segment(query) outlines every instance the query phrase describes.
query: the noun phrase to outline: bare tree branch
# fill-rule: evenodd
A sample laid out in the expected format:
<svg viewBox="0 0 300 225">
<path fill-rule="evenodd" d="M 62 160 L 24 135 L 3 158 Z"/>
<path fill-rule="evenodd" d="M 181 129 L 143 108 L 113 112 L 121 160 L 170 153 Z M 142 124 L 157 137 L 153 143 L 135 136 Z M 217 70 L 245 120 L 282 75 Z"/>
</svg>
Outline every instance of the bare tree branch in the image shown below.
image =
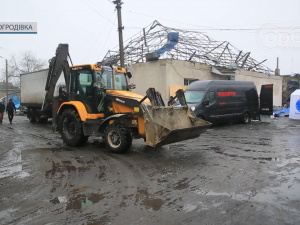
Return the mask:
<svg viewBox="0 0 300 225">
<path fill-rule="evenodd" d="M 45 60 L 39 59 L 30 51 L 26 51 L 21 53 L 18 58 L 16 55 L 12 55 L 8 61 L 8 80 L 14 84 L 12 85 L 19 87 L 20 85 L 20 74 L 36 71 L 45 68 L 47 64 Z M 1 75 L 2 75 L 0 80 L 5 80 L 6 74 L 6 70 L 5 68 L 1 70 Z"/>
</svg>

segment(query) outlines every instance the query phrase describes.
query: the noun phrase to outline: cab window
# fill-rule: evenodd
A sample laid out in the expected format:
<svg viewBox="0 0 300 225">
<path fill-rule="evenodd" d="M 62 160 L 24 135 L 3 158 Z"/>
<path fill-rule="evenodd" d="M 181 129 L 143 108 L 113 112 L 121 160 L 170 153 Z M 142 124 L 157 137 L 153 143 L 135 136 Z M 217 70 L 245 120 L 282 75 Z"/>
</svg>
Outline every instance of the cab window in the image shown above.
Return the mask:
<svg viewBox="0 0 300 225">
<path fill-rule="evenodd" d="M 185 94 L 186 102 L 189 103 L 197 103 L 201 102 L 204 96 L 205 92 L 203 91 L 185 91 L 184 96 Z"/>
<path fill-rule="evenodd" d="M 113 88 L 112 77 L 112 71 L 108 71 L 110 70 L 101 72 L 103 71 L 96 72 L 96 81 L 101 83 L 102 87 L 106 89 L 111 89 Z M 114 78 L 115 84 L 115 90 L 127 90 L 127 82 L 125 74 L 121 73 L 115 73 L 115 80 Z"/>
<path fill-rule="evenodd" d="M 90 70 L 78 70 L 76 71 L 72 71 L 71 74 L 71 92 L 73 92 L 80 95 L 85 95 L 87 92 L 87 88 L 88 90 L 91 86 L 92 88 L 93 80 L 93 76 Z"/>
<path fill-rule="evenodd" d="M 216 100 L 215 93 L 214 91 L 209 91 L 211 92 L 208 92 L 205 98 L 205 100 L 209 102 L 210 105 L 212 103 Z"/>
</svg>

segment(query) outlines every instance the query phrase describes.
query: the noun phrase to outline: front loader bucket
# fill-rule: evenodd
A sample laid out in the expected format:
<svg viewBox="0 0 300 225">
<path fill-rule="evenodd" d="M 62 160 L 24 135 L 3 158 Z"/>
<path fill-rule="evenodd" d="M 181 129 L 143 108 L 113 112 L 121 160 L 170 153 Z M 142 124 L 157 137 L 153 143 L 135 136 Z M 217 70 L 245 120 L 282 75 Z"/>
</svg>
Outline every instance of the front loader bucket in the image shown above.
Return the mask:
<svg viewBox="0 0 300 225">
<path fill-rule="evenodd" d="M 154 107 L 150 106 L 146 106 L 144 109 L 145 131 L 146 139 L 146 144 L 153 147 L 156 147 L 177 142 L 198 137 L 208 129 L 211 125 L 210 123 L 199 118 L 195 117 L 194 113 L 187 107 L 174 107 L 170 106 L 166 107 L 160 106 Z"/>
</svg>

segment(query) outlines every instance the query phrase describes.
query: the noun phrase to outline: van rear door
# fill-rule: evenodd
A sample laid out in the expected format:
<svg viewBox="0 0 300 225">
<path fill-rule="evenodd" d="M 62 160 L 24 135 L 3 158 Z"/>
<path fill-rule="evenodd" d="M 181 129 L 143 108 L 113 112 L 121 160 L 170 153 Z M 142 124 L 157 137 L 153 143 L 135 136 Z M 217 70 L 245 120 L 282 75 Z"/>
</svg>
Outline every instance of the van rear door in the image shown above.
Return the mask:
<svg viewBox="0 0 300 225">
<path fill-rule="evenodd" d="M 260 99 L 260 114 L 263 115 L 272 115 L 273 113 L 273 84 L 266 84 L 268 85 L 263 85 L 261 86 Z"/>
</svg>

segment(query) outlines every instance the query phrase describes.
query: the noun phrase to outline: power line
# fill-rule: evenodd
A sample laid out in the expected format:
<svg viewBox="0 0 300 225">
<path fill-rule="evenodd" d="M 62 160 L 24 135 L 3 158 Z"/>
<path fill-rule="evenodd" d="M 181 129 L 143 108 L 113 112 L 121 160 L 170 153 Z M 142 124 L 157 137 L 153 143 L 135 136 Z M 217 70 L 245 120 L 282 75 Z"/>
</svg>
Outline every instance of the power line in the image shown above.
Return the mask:
<svg viewBox="0 0 300 225">
<path fill-rule="evenodd" d="M 101 13 L 96 10 L 98 7 L 95 6 L 94 3 L 89 0 L 86 0 L 86 2 L 84 2 L 89 4 L 85 4 L 90 8 L 94 11 L 94 12 L 102 17 L 102 18 L 116 26 L 112 21 L 111 23 L 111 20 L 107 18 Z"/>
<path fill-rule="evenodd" d="M 218 31 L 246 31 L 244 32 L 251 31 L 257 31 L 267 29 L 267 30 L 273 30 L 278 31 L 286 29 L 299 29 L 299 26 L 285 27 L 277 27 L 273 25 L 268 24 L 264 25 L 267 27 L 253 28 L 219 28 L 213 27 L 201 26 L 193 24 L 186 23 L 168 19 L 162 18 L 157 17 L 149 15 L 136 12 L 132 11 L 127 11 L 130 13 L 138 14 L 139 15 L 156 19 L 163 20 L 176 23 L 192 26 L 197 27 L 202 27 L 200 28 L 186 28 L 186 30 L 199 30 Z M 128 29 L 144 29 L 141 27 L 125 27 Z M 298 22 L 289 22 L 289 24 L 292 23 L 300 23 Z M 273 28 L 271 29 L 271 25 Z M 283 24 L 285 23 L 280 23 Z"/>
<path fill-rule="evenodd" d="M 107 42 L 109 37 L 110 37 L 110 35 L 113 27 L 112 25 L 106 40 L 103 46 L 102 47 L 101 51 L 100 52 L 98 58 L 100 58 L 100 57 Z M 116 18 L 115 16 L 114 23 L 116 19 Z"/>
</svg>

